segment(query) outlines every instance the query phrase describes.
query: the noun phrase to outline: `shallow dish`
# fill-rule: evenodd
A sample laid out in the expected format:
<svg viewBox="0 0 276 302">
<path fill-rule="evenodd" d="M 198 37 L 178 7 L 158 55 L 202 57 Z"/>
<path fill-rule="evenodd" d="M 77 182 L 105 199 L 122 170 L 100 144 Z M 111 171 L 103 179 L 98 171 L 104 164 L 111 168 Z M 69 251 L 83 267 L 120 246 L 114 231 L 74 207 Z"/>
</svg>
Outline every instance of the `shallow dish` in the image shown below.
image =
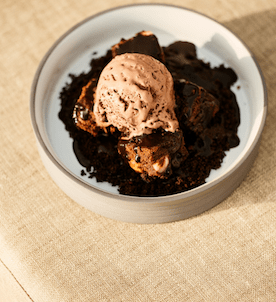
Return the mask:
<svg viewBox="0 0 276 302">
<path fill-rule="evenodd" d="M 74 200 L 90 210 L 107 217 L 127 222 L 144 223 L 158 223 L 169 222 L 184 219 L 201 213 L 220 203 L 238 187 L 250 169 L 257 154 L 261 134 L 265 121 L 267 109 L 267 100 L 265 84 L 259 67 L 253 55 L 239 38 L 226 28 L 217 22 L 199 13 L 176 6 L 156 4 L 145 4 L 125 6 L 106 11 L 86 19 L 72 28 L 60 38 L 56 42 L 46 54 L 40 64 L 33 81 L 31 92 L 30 105 L 31 117 L 40 155 L 45 166 L 52 178 L 63 191 Z M 107 183 L 98 183 L 93 179 L 84 178 L 80 176 L 81 167 L 76 158 L 72 148 L 72 141 L 58 117 L 60 106 L 59 94 L 62 88 L 69 80 L 68 73 L 78 74 L 89 69 L 89 63 L 93 56 L 103 56 L 108 49 L 122 38 L 129 38 L 141 30 L 151 30 L 157 37 L 161 46 L 166 46 L 177 40 L 193 42 L 197 48 L 198 57 L 214 66 L 224 65 L 233 68 L 238 76 L 238 81 L 233 88 L 240 108 L 241 122 L 238 132 L 241 142 L 239 146 L 230 150 L 227 154 L 220 169 L 212 171 L 205 184 L 186 192 L 160 197 L 135 197 L 118 194 L 116 187 L 112 187 Z"/>
</svg>

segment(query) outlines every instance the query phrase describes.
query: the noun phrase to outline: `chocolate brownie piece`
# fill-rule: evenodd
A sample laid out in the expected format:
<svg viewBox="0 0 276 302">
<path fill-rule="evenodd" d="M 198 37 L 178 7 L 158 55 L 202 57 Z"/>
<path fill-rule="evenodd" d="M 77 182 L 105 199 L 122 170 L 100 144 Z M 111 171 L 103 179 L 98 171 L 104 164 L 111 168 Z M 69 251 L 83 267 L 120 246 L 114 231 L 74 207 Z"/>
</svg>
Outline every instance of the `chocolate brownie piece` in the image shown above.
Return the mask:
<svg viewBox="0 0 276 302">
<path fill-rule="evenodd" d="M 180 80 L 175 82 L 178 91 L 181 91 L 181 95 L 178 94 L 177 97 L 182 99 L 184 105 L 182 113 L 183 119 L 179 120 L 185 120 L 186 127 L 188 127 L 197 134 L 201 133 L 206 129 L 209 124 L 211 120 L 219 110 L 219 102 L 214 96 L 207 92 L 204 88 L 197 85 L 188 81 Z"/>
<path fill-rule="evenodd" d="M 97 125 L 95 117 L 93 110 L 94 104 L 94 95 L 96 87 L 96 79 L 93 79 L 88 82 L 88 84 L 82 88 L 81 94 L 74 107 L 73 113 L 73 117 L 75 124 L 78 128 L 88 132 L 94 136 L 98 136 L 99 132 L 110 133 L 114 133 L 116 130 L 114 126 L 105 127 L 101 127 Z"/>
<path fill-rule="evenodd" d="M 95 81 L 94 79 L 93 79 L 89 81 L 87 85 L 82 88 L 82 91 L 80 96 L 74 107 L 73 113 L 73 117 L 75 124 L 78 128 L 88 132 L 95 136 L 99 133 L 99 128 L 96 124 L 95 119 L 94 112 L 90 109 L 93 108 L 93 101 L 94 97 L 93 97 L 96 86 Z"/>
<path fill-rule="evenodd" d="M 179 167 L 183 161 L 187 158 L 188 152 L 185 146 L 181 129 L 175 132 L 170 132 L 160 129 L 153 133 L 135 137 L 130 140 L 126 140 L 120 139 L 118 143 L 118 150 L 119 152 L 132 169 L 141 174 L 142 178 L 145 180 L 149 180 L 153 177 L 158 177 L 162 179 L 167 178 L 172 172 L 172 167 Z"/>
<path fill-rule="evenodd" d="M 160 61 L 164 63 L 165 59 L 163 50 L 160 46 L 156 37 L 151 31 L 142 31 L 138 33 L 133 37 L 127 40 L 123 39 L 118 43 L 111 47 L 113 57 L 125 53 L 138 53 L 142 54 L 149 55 Z"/>
</svg>

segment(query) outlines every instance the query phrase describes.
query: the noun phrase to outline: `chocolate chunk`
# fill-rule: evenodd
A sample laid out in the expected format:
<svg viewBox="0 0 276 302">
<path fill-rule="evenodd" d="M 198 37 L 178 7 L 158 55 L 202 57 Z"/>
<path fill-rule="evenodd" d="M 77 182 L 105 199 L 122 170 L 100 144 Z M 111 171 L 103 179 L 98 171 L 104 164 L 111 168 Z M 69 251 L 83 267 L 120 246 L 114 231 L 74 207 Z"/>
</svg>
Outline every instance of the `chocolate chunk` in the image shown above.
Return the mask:
<svg viewBox="0 0 276 302">
<path fill-rule="evenodd" d="M 160 61 L 164 63 L 165 60 L 163 51 L 159 44 L 159 43 L 156 37 L 152 32 L 148 31 L 142 31 L 137 34 L 133 37 L 127 40 L 123 39 L 117 44 L 115 44 L 112 48 L 112 53 L 113 57 L 125 53 L 139 53 L 147 55 L 149 55 Z"/>
</svg>

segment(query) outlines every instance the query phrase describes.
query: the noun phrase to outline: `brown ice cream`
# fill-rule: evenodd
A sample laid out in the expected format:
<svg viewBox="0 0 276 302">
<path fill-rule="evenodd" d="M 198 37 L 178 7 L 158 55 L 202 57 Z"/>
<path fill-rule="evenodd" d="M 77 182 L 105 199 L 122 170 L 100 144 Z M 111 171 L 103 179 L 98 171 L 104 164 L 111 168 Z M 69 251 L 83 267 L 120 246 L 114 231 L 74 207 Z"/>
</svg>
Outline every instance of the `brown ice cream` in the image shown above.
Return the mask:
<svg viewBox="0 0 276 302">
<path fill-rule="evenodd" d="M 115 57 L 104 69 L 101 74 L 98 82 L 95 97 L 94 112 L 97 124 L 102 127 L 107 127 L 112 125 L 118 128 L 126 139 L 145 134 L 150 134 L 155 130 L 161 128 L 167 131 L 174 132 L 178 129 L 179 125 L 174 111 L 175 103 L 175 98 L 172 77 L 165 65 L 152 57 L 147 55 L 134 53 L 126 53 Z"/>
</svg>

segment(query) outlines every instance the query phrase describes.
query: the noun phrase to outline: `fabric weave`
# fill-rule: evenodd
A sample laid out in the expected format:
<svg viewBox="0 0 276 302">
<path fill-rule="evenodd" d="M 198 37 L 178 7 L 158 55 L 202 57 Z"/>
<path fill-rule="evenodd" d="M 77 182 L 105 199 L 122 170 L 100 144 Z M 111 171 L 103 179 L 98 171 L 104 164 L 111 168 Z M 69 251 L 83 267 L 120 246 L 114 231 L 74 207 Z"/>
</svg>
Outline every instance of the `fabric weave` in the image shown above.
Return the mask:
<svg viewBox="0 0 276 302">
<path fill-rule="evenodd" d="M 211 17 L 225 25 L 242 39 L 256 56 L 266 80 L 269 102 L 267 119 L 258 156 L 248 176 L 234 193 L 217 207 L 196 217 L 173 223 L 154 225 L 131 224 L 110 220 L 83 209 L 64 194 L 54 183 L 46 171 L 39 157 L 29 115 L 29 99 L 31 84 L 40 60 L 53 43 L 66 31 L 78 22 L 89 16 L 109 8 L 132 3 L 143 3 L 135 0 L 93 1 L 80 0 L 42 1 L 30 0 L 27 6 L 24 0 L 0 2 L 1 65 L 0 72 L 0 134 L 0 301 L 62 302 L 75 301 L 194 301 L 276 301 L 276 145 L 276 0 L 225 1 L 211 0 L 207 2 L 186 0 L 158 1 L 194 9 Z"/>
</svg>

